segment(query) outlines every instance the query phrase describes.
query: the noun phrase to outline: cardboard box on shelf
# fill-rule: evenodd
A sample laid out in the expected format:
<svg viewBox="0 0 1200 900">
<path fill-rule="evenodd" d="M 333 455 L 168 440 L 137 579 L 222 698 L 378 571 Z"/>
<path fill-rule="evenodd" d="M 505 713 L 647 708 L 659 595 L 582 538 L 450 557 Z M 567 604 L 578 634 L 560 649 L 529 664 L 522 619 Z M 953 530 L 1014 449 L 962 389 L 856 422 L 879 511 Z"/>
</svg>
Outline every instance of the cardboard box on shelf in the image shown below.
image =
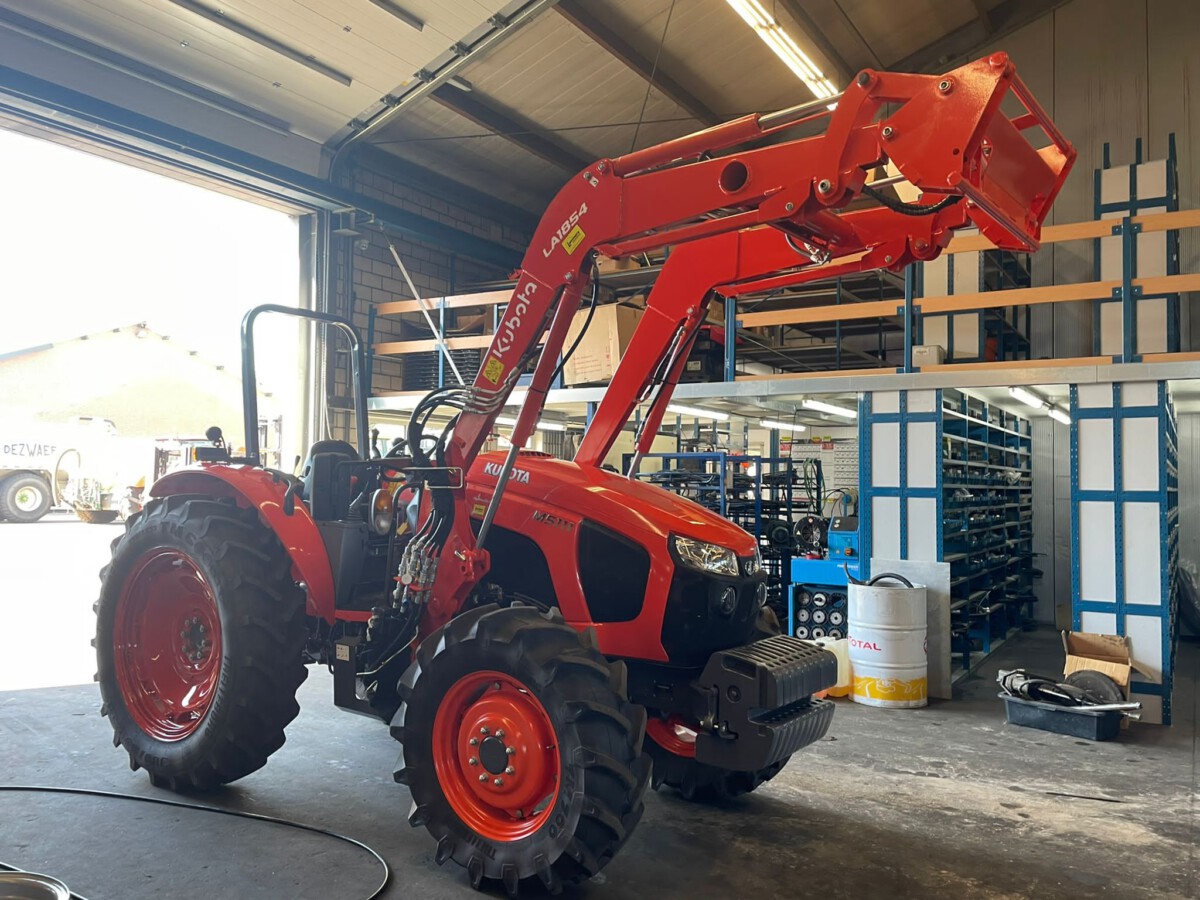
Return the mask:
<svg viewBox="0 0 1200 900">
<path fill-rule="evenodd" d="M 934 344 L 932 345 L 915 345 L 912 349 L 912 360 L 914 367 L 920 367 L 928 365 L 940 365 L 944 363 L 945 349 L 940 345 Z"/>
<path fill-rule="evenodd" d="M 597 307 L 590 326 L 563 370 L 564 383 L 569 386 L 607 383 L 611 378 L 643 314 L 643 310 L 618 304 L 611 304 Z M 577 312 L 567 333 L 565 347 L 570 348 L 587 320 L 588 312 L 586 308 Z"/>
<path fill-rule="evenodd" d="M 598 255 L 596 259 L 596 265 L 598 270 L 601 275 L 640 268 L 641 264 L 639 260 L 633 257 L 611 258 L 602 255 Z"/>
</svg>

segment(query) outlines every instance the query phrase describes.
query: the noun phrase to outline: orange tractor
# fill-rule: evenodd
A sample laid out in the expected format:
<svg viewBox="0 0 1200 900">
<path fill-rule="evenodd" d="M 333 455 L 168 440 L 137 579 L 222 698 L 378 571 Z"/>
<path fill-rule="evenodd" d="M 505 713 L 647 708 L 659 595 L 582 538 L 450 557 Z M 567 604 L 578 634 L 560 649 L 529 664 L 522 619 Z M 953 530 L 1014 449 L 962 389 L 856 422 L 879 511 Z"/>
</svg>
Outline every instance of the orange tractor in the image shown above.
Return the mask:
<svg viewBox="0 0 1200 900">
<path fill-rule="evenodd" d="M 411 825 L 425 827 L 437 843 L 436 860 L 463 865 L 475 886 L 494 878 L 514 895 L 525 878 L 553 888 L 594 876 L 616 855 L 641 818 L 646 787 L 667 785 L 698 801 L 753 791 L 829 728 L 834 705 L 812 697 L 837 679 L 833 655 L 779 631 L 765 607 L 764 577 L 753 537 L 699 505 L 634 478 L 601 465 L 637 405 L 645 405 L 637 447 L 648 450 L 712 298 L 936 258 L 957 228 L 973 224 L 998 246 L 1031 250 L 1075 154 L 1003 56 L 997 54 L 938 77 L 863 70 L 840 97 L 738 120 L 588 167 L 562 189 L 541 220 L 474 383 L 432 391 L 413 410 L 406 440 L 376 459 L 368 448 L 362 345 L 350 324 L 324 313 L 289 310 L 347 333 L 357 394 L 357 447 L 340 440 L 314 444 L 300 479 L 260 464 L 252 331 L 259 307 L 242 323 L 247 453 L 234 459 L 218 435 L 198 466 L 166 474 L 113 550 L 97 606 L 98 680 L 116 741 L 156 784 L 178 790 L 213 788 L 256 771 L 281 744 L 311 662 L 332 667 L 335 705 L 384 720 L 403 749 L 394 776 L 412 795 Z M 561 362 L 568 328 L 588 292 L 595 307 L 595 255 L 620 257 L 674 246 L 634 337 L 573 461 L 523 451 Z M 506 453 L 480 454 L 512 389 L 531 365 L 534 373 Z M 918 203 L 902 203 L 867 180 L 890 162 L 922 193 Z M 1011 119 L 999 107 L 1011 93 L 1024 110 Z M 822 120 L 823 135 L 787 139 Z M 864 193 L 876 203 L 846 208 Z"/>
</svg>

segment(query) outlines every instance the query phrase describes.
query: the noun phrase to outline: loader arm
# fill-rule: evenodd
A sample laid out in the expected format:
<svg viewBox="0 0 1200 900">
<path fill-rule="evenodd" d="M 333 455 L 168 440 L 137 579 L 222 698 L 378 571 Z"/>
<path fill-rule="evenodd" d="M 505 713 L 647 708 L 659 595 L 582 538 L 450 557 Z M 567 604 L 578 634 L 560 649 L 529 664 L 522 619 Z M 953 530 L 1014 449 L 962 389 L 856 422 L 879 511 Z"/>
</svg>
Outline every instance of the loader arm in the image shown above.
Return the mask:
<svg viewBox="0 0 1200 900">
<path fill-rule="evenodd" d="M 838 259 L 843 267 L 874 268 L 937 255 L 953 228 L 972 222 L 999 247 L 1036 250 L 1040 227 L 1074 160 L 1075 151 L 1029 94 L 1006 55 L 998 53 L 938 77 L 862 70 L 830 111 L 826 99 L 773 113 L 748 116 L 614 159 L 599 160 L 568 182 L 544 213 L 516 277 L 515 288 L 472 385 L 431 392 L 412 413 L 409 443 L 418 465 L 438 464 L 428 477 L 429 511 L 405 552 L 399 575 L 404 602 L 422 604 L 421 632 L 428 633 L 457 614 L 489 567 L 486 537 L 520 449 L 532 434 L 553 378 L 569 326 L 590 281 L 594 255 L 622 256 L 674 246 L 673 258 L 691 259 L 702 273 L 691 277 L 682 263 L 679 289 L 665 272 L 654 292 L 659 299 L 645 318 L 608 393 L 614 423 L 623 409 L 630 411 L 651 382 L 676 381 L 709 290 L 700 285 L 761 285 L 773 278 L 789 278 L 820 260 Z M 479 453 L 515 383 L 534 364 L 527 396 L 511 435 L 512 445 L 477 536 L 472 526 L 462 478 Z M 962 199 L 929 217 L 884 210 L 839 213 L 860 194 L 872 169 L 890 162 L 930 201 Z M 423 433 L 426 421 L 440 405 L 458 411 L 453 422 L 435 442 Z M 785 140 L 787 131 L 823 118 L 829 122 L 821 135 Z M 1011 90 L 1026 110 L 1013 120 L 1001 113 L 1000 104 Z M 1038 150 L 1023 133 L 1037 126 L 1049 144 Z M 596 435 L 583 459 L 595 462 L 602 436 Z M 655 404 L 659 418 L 666 400 Z"/>
</svg>

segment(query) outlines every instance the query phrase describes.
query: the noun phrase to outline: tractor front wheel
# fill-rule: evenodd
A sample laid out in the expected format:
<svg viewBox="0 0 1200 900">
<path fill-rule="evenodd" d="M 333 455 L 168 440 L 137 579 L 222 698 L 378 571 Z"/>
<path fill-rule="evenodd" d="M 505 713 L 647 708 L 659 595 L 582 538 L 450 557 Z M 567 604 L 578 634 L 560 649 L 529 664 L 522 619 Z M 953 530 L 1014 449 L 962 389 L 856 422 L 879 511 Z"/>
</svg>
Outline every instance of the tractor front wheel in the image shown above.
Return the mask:
<svg viewBox="0 0 1200 900">
<path fill-rule="evenodd" d="M 414 801 L 409 823 L 426 828 L 437 841 L 436 862 L 452 859 L 467 869 L 474 888 L 487 878 L 501 881 L 511 897 L 523 879 L 536 877 L 550 890 L 594 876 L 616 854 L 641 817 L 651 766 L 641 752 L 645 723 L 644 708 L 626 702 L 623 664 L 610 664 L 587 638 L 564 623 L 557 613 L 545 615 L 530 607 L 490 607 L 463 614 L 424 640 L 400 687 L 403 704 L 392 723 L 392 735 L 404 745 L 394 778 L 409 787 Z"/>
<path fill-rule="evenodd" d="M 777 775 L 791 757 L 785 758 L 759 770 L 750 772 L 732 771 L 697 762 L 695 758 L 696 732 L 676 716 L 666 717 L 651 717 L 647 727 L 646 753 L 653 759 L 653 786 L 656 791 L 664 785 L 676 789 L 685 800 L 702 803 L 721 804 L 753 791 Z"/>
<path fill-rule="evenodd" d="M 261 523 L 254 509 L 240 509 L 232 502 L 193 496 L 175 496 L 153 501 L 129 521 L 125 534 L 114 543 L 112 560 L 101 573 L 102 587 L 98 602 L 96 648 L 103 709 L 114 729 L 114 744 L 127 750 L 132 769 L 145 768 L 155 785 L 181 791 L 211 789 L 257 771 L 284 742 L 284 729 L 300 711 L 294 696 L 307 674 L 302 655 L 306 635 L 304 595 L 292 579 L 289 557 L 272 531 Z"/>
</svg>

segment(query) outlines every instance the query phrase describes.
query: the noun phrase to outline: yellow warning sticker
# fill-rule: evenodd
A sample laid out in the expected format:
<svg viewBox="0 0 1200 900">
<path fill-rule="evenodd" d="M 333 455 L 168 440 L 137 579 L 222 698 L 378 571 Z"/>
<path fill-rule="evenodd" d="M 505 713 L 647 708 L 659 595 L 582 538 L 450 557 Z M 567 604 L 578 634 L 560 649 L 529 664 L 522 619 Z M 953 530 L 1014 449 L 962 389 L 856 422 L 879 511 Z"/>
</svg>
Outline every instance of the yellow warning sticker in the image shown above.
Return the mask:
<svg viewBox="0 0 1200 900">
<path fill-rule="evenodd" d="M 494 385 L 498 383 L 504 371 L 504 364 L 498 359 L 493 357 L 488 360 L 483 370 L 483 375 L 485 379 Z"/>
<path fill-rule="evenodd" d="M 486 514 L 486 505 L 480 501 L 473 504 L 471 512 L 472 517 L 481 518 Z"/>
<path fill-rule="evenodd" d="M 568 254 L 572 254 L 584 240 L 586 236 L 581 227 L 577 224 L 566 236 L 563 241 L 563 248 Z"/>
</svg>

